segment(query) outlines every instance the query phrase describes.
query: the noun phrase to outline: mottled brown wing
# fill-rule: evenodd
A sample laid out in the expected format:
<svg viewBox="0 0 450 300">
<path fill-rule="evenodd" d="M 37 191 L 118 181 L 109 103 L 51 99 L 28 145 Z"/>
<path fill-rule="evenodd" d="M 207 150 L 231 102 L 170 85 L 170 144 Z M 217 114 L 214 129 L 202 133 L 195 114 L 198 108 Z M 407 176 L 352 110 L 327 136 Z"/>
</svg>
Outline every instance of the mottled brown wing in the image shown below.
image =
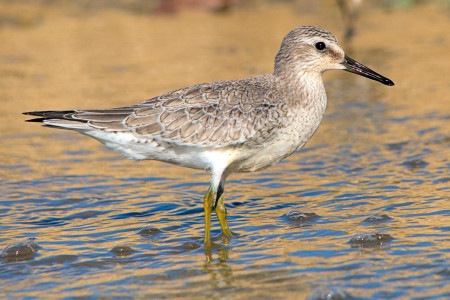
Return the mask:
<svg viewBox="0 0 450 300">
<path fill-rule="evenodd" d="M 90 125 L 99 129 L 119 131 L 131 131 L 138 135 L 162 139 L 185 144 L 210 146 L 223 146 L 256 140 L 271 133 L 269 124 L 274 125 L 278 122 L 276 105 L 270 88 L 263 86 L 257 82 L 225 81 L 198 85 L 163 94 L 136 105 L 129 107 L 97 111 L 85 111 L 74 114 L 73 118 L 88 120 Z"/>
<path fill-rule="evenodd" d="M 236 82 L 218 82 L 220 83 L 199 85 L 164 94 L 140 104 L 130 116 L 126 118 L 124 123 L 128 128 L 132 128 L 138 134 L 143 135 L 158 136 L 164 139 L 176 141 L 186 144 L 223 146 L 251 140 L 260 136 L 269 122 L 276 122 L 274 112 L 275 105 L 268 103 L 269 89 Z"/>
</svg>

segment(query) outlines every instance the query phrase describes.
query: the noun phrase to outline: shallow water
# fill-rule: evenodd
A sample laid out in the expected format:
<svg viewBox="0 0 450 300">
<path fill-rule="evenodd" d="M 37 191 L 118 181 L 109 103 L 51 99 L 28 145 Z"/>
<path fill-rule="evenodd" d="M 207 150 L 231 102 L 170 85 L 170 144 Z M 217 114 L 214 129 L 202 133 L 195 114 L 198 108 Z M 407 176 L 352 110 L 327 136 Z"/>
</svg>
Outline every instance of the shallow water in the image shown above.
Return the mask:
<svg viewBox="0 0 450 300">
<path fill-rule="evenodd" d="M 441 2 L 429 5 L 385 9 L 365 7 L 358 25 L 358 34 L 351 45 L 344 45 L 353 57 L 394 80 L 393 88 L 335 70 L 324 75 L 329 101 L 326 117 L 317 133 L 304 149 L 263 172 L 231 176 L 226 185 L 225 196 L 230 226 L 236 236 L 229 241 L 221 239 L 219 223 L 213 218 L 213 262 L 207 263 L 203 246 L 203 213 L 202 198 L 208 187 L 209 174 L 156 162 L 134 162 L 126 160 L 91 139 L 74 133 L 49 129 L 23 122 L 22 110 L 116 107 L 135 103 L 168 90 L 200 82 L 243 77 L 269 72 L 281 39 L 291 28 L 303 24 L 315 24 L 334 31 L 340 38 L 341 18 L 331 4 L 322 10 L 303 11 L 300 3 L 241 7 L 225 15 L 202 12 L 189 12 L 171 16 L 156 16 L 109 8 L 92 11 L 76 7 L 3 5 L 4 16 L 0 28 L 0 61 L 1 140 L 0 159 L 0 246 L 4 248 L 0 265 L 0 298 L 170 298 L 283 299 L 444 299 L 450 297 L 449 129 L 448 79 L 444 76 L 450 67 L 447 56 L 450 49 L 448 10 Z"/>
</svg>

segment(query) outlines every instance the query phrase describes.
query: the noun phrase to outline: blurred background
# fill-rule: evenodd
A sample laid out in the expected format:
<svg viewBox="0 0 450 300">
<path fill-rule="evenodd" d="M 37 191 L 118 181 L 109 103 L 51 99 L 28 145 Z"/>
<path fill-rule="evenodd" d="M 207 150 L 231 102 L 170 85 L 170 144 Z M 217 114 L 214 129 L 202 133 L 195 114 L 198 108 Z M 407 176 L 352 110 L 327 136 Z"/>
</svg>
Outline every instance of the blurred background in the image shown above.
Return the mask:
<svg viewBox="0 0 450 300">
<path fill-rule="evenodd" d="M 0 298 L 102 298 L 154 298 L 307 299 L 449 299 L 449 155 L 450 102 L 449 98 L 450 0 L 313 0 L 162 0 L 158 1 L 130 0 L 38 0 L 2 1 L 0 5 L 0 245 Z M 133 162 L 124 159 L 92 139 L 70 132 L 45 128 L 24 121 L 23 111 L 109 108 L 134 104 L 168 91 L 203 82 L 244 78 L 271 72 L 282 39 L 294 27 L 311 24 L 333 32 L 349 56 L 396 82 L 392 88 L 347 72 L 329 71 L 323 75 L 329 101 L 325 118 L 312 140 L 299 152 L 264 172 L 231 176 L 225 191 L 230 227 L 238 236 L 229 241 L 222 240 L 217 220 L 213 220 L 215 240 L 214 263 L 206 264 L 202 244 L 203 226 L 202 197 L 208 186 L 209 174 L 155 162 Z"/>
</svg>

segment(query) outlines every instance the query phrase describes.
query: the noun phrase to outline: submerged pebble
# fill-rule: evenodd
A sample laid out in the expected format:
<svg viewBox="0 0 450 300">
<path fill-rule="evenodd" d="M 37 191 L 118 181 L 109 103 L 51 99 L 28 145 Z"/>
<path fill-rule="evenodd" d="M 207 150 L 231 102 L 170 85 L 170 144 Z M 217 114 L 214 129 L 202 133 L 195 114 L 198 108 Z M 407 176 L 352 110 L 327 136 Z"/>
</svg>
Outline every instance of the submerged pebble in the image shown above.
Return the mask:
<svg viewBox="0 0 450 300">
<path fill-rule="evenodd" d="M 139 231 L 139 234 L 143 236 L 151 236 L 156 235 L 162 232 L 161 230 L 155 227 L 149 226 L 147 226 L 145 227 Z"/>
<path fill-rule="evenodd" d="M 409 143 L 407 142 L 397 142 L 399 143 L 394 143 L 386 144 L 387 148 L 390 150 L 400 150 Z"/>
<path fill-rule="evenodd" d="M 127 256 L 135 252 L 135 250 L 128 246 L 124 245 L 118 245 L 120 246 L 116 246 L 110 251 L 113 253 L 117 256 Z"/>
<path fill-rule="evenodd" d="M 388 221 L 394 220 L 386 214 L 381 212 L 379 212 L 377 213 L 372 215 L 363 220 L 363 222 L 372 223 L 378 223 Z"/>
<path fill-rule="evenodd" d="M 314 291 L 312 295 L 307 298 L 307 300 L 340 300 L 347 299 L 349 298 L 348 294 L 344 292 L 337 289 L 331 288 L 319 288 Z"/>
<path fill-rule="evenodd" d="M 4 259 L 4 260 L 9 262 L 14 261 L 22 261 L 29 260 L 33 258 L 36 252 L 40 248 L 35 242 L 34 244 L 33 239 L 29 239 L 29 240 L 11 243 L 6 246 L 2 251 L 0 255 L 0 258 Z"/>
<path fill-rule="evenodd" d="M 299 206 L 292 208 L 289 212 L 282 216 L 288 221 L 291 223 L 298 224 L 302 224 L 306 222 L 309 222 L 319 217 L 317 214 L 312 211 L 309 207 L 305 206 Z"/>
<path fill-rule="evenodd" d="M 185 250 L 193 250 L 197 249 L 201 247 L 198 243 L 194 242 L 184 242 L 186 243 L 182 244 L 181 248 Z"/>
<path fill-rule="evenodd" d="M 391 235 L 379 232 L 372 232 L 368 233 L 362 233 L 358 234 L 351 238 L 350 243 L 353 249 L 354 248 L 366 248 L 382 246 L 384 244 L 393 240 L 393 238 Z"/>
<path fill-rule="evenodd" d="M 450 276 L 450 267 L 444 267 L 440 269 L 437 273 L 438 274 L 444 276 Z"/>
<path fill-rule="evenodd" d="M 426 162 L 420 159 L 414 159 L 412 160 L 406 161 L 402 164 L 412 169 L 415 169 L 422 168 L 426 167 L 429 163 Z"/>
</svg>

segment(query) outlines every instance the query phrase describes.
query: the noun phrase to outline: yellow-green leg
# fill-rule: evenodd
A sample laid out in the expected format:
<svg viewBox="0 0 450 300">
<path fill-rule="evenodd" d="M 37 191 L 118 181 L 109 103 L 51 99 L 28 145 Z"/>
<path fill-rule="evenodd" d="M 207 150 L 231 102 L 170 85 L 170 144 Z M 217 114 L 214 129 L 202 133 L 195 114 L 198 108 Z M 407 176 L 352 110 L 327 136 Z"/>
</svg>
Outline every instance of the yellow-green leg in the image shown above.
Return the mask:
<svg viewBox="0 0 450 300">
<path fill-rule="evenodd" d="M 229 238 L 233 236 L 233 235 L 229 228 L 226 216 L 227 215 L 227 211 L 223 201 L 223 195 L 222 193 L 216 203 L 215 211 L 218 218 L 224 235 Z"/>
<path fill-rule="evenodd" d="M 210 248 L 211 246 L 210 230 L 211 226 L 211 216 L 214 199 L 214 191 L 212 187 L 211 185 L 204 197 L 204 205 L 205 221 L 205 225 L 204 242 L 205 248 Z"/>
</svg>

